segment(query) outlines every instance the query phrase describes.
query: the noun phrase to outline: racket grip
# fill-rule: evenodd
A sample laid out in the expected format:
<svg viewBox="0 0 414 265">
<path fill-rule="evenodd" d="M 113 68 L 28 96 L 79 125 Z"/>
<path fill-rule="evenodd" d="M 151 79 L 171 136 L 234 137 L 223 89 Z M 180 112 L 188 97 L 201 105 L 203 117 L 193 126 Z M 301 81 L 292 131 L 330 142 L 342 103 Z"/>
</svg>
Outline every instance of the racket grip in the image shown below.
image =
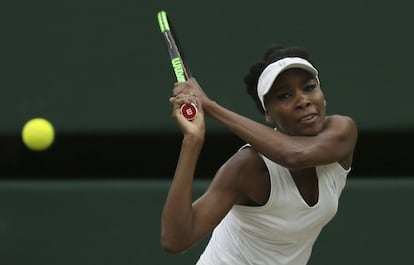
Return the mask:
<svg viewBox="0 0 414 265">
<path fill-rule="evenodd" d="M 181 111 L 184 117 L 188 120 L 193 120 L 195 118 L 198 111 L 196 105 L 192 103 L 186 103 L 188 104 L 183 104 L 181 107 Z"/>
</svg>

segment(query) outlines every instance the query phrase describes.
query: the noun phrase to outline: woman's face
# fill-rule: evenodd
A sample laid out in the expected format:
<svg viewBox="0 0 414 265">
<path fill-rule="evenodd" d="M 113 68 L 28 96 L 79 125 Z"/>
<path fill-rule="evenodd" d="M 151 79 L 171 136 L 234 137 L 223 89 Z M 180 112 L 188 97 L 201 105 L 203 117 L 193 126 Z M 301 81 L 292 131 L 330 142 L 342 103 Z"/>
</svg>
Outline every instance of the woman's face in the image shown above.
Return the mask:
<svg viewBox="0 0 414 265">
<path fill-rule="evenodd" d="M 323 128 L 326 113 L 325 104 L 325 99 L 318 82 L 315 77 L 303 69 L 293 68 L 283 72 L 278 76 L 269 92 L 265 97 L 266 114 L 266 120 L 270 123 L 275 123 L 279 131 L 289 135 L 304 136 L 310 136 L 318 134 Z"/>
</svg>

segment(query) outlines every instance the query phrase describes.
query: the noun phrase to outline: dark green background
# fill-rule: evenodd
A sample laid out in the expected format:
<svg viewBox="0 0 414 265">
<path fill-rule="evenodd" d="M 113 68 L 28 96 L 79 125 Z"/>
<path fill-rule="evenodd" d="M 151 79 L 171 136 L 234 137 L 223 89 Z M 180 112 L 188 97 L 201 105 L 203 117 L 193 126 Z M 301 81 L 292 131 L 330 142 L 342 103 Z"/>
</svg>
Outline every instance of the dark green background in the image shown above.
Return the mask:
<svg viewBox="0 0 414 265">
<path fill-rule="evenodd" d="M 168 99 L 174 79 L 165 46 L 156 21 L 156 12 L 161 9 L 167 10 L 173 20 L 193 73 L 211 97 L 230 109 L 258 120 L 263 121 L 244 91 L 242 79 L 249 66 L 260 57 L 265 49 L 273 42 L 307 47 L 315 57 L 328 103 L 328 112 L 352 115 L 362 130 L 412 130 L 414 126 L 411 104 L 414 95 L 412 83 L 413 68 L 412 5 L 409 1 L 305 1 L 203 1 L 63 0 L 59 1 L 45 0 L 25 1 L 3 1 L 0 5 L 1 43 L 0 50 L 1 64 L 0 133 L 19 133 L 25 121 L 36 116 L 42 116 L 51 120 L 59 133 L 176 131 L 176 126 L 171 120 Z M 210 131 L 223 131 L 223 127 L 210 120 Z"/>
<path fill-rule="evenodd" d="M 193 73 L 211 97 L 228 108 L 259 121 L 264 121 L 244 91 L 242 79 L 248 68 L 273 43 L 307 47 L 315 57 L 328 104 L 328 112 L 350 115 L 358 124 L 360 132 L 349 183 L 344 192 L 338 215 L 326 228 L 317 242 L 310 264 L 412 264 L 411 238 L 414 164 L 412 160 L 414 121 L 412 114 L 414 39 L 412 32 L 414 4 L 404 0 L 388 1 L 213 1 L 52 0 L 0 2 L 0 262 L 10 265 L 43 264 L 191 264 L 201 252 L 203 243 L 183 255 L 172 256 L 162 252 L 159 245 L 159 222 L 163 202 L 179 151 L 181 134 L 170 117 L 171 107 L 168 100 L 174 80 L 165 45 L 157 25 L 156 14 L 159 9 L 166 9 L 173 20 Z M 197 170 L 195 196 L 200 195 L 219 166 L 244 143 L 212 120 L 208 120 L 208 132 Z M 21 142 L 20 131 L 25 121 L 38 116 L 46 117 L 56 126 L 56 141 L 50 149 L 38 153 L 29 151 Z"/>
<path fill-rule="evenodd" d="M 159 242 L 160 238 L 160 216 L 169 181 L 117 181 L 83 182 L 75 181 L 63 182 L 50 181 L 46 182 L 0 182 L 0 259 L 2 264 L 15 265 L 37 264 L 46 265 L 158 265 L 174 264 L 187 265 L 194 264 L 204 247 L 205 240 L 184 254 L 173 255 L 162 252 Z M 412 225 L 414 221 L 414 215 L 412 211 L 414 184 L 413 180 L 401 179 L 354 179 L 349 181 L 342 195 L 338 213 L 322 232 L 315 246 L 309 265 L 329 264 L 344 265 L 354 264 L 363 265 L 413 265 L 414 255 L 412 248 Z M 194 193 L 197 197 L 206 189 L 208 181 L 196 181 L 194 185 Z"/>
<path fill-rule="evenodd" d="M 263 52 L 273 43 L 307 47 L 315 57 L 320 73 L 321 83 L 327 99 L 328 112 L 349 115 L 357 122 L 360 132 L 352 174 L 366 176 L 414 176 L 414 165 L 411 160 L 412 140 L 414 121 L 411 102 L 414 95 L 411 78 L 414 74 L 412 63 L 414 57 L 412 27 L 414 20 L 411 13 L 414 5 L 407 1 L 348 1 L 344 2 L 320 1 L 202 1 L 64 0 L 58 1 L 46 0 L 1 1 L 0 6 L 0 73 L 0 174 L 2 178 L 86 177 L 91 178 L 112 177 L 169 177 L 174 170 L 181 134 L 171 117 L 171 106 L 168 101 L 174 79 L 165 44 L 156 19 L 157 10 L 167 10 L 174 23 L 193 73 L 211 97 L 228 108 L 261 122 L 265 122 L 247 95 L 242 80 L 250 65 L 261 57 Z M 219 166 L 244 143 L 215 121 L 208 119 L 206 143 L 200 163 L 200 175 L 211 177 Z M 56 141 L 49 150 L 39 153 L 30 152 L 21 142 L 20 132 L 25 121 L 39 116 L 49 119 L 56 128 Z M 157 167 L 151 164 L 162 161 Z"/>
</svg>

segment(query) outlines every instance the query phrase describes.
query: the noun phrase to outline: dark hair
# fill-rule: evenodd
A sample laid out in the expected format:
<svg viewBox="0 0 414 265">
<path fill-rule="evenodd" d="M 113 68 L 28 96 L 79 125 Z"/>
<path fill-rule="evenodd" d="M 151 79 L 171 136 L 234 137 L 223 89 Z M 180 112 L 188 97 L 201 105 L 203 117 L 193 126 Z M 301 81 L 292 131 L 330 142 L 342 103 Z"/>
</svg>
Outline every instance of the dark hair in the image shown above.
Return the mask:
<svg viewBox="0 0 414 265">
<path fill-rule="evenodd" d="M 246 87 L 247 92 L 255 103 L 259 111 L 263 114 L 265 113 L 257 94 L 257 86 L 258 80 L 260 75 L 267 66 L 272 63 L 278 60 L 288 57 L 299 57 L 305 59 L 309 62 L 316 67 L 309 53 L 306 49 L 299 47 L 284 47 L 277 44 L 273 44 L 270 48 L 266 50 L 262 59 L 255 63 L 249 68 L 249 72 L 245 75 L 244 80 Z"/>
</svg>

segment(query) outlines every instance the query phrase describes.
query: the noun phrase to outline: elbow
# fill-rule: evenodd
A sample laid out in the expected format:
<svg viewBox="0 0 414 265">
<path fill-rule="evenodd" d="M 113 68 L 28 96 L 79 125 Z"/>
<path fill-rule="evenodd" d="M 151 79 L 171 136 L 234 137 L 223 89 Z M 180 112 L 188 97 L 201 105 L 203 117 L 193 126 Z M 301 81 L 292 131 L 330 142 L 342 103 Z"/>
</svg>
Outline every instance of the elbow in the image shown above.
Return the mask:
<svg viewBox="0 0 414 265">
<path fill-rule="evenodd" d="M 163 222 L 161 229 L 160 239 L 160 243 L 161 249 L 165 252 L 173 254 L 179 254 L 185 252 L 191 245 L 190 235 L 188 233 L 178 226 L 167 224 Z"/>
<path fill-rule="evenodd" d="M 305 168 L 310 166 L 308 162 L 309 162 L 307 158 L 306 153 L 303 151 L 292 151 L 288 154 L 284 155 L 280 164 L 285 167 L 289 169 L 300 169 Z"/>
<path fill-rule="evenodd" d="M 165 252 L 172 254 L 179 254 L 185 252 L 187 249 L 184 245 L 179 243 L 172 240 L 164 239 L 166 238 L 161 238 L 160 242 L 162 250 Z"/>
</svg>

